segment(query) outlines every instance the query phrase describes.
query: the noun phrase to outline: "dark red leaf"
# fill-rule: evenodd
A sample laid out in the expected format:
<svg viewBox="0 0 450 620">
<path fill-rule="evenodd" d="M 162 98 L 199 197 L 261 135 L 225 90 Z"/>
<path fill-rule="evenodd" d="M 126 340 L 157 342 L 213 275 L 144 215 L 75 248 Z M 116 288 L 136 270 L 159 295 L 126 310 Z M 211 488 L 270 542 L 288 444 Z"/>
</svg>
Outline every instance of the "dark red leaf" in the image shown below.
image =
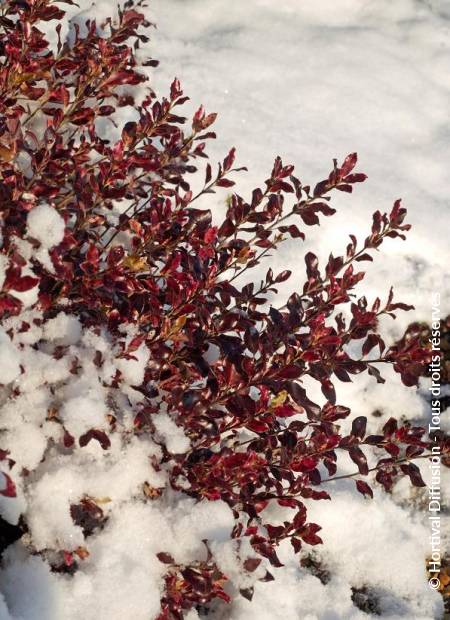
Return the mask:
<svg viewBox="0 0 450 620">
<path fill-rule="evenodd" d="M 340 176 L 342 177 L 346 177 L 354 168 L 357 162 L 358 156 L 357 158 L 357 153 L 352 153 L 346 157 L 340 168 Z"/>
<path fill-rule="evenodd" d="M 249 572 L 254 572 L 258 567 L 261 563 L 261 558 L 248 558 L 244 561 L 243 565 L 245 570 Z"/>
<path fill-rule="evenodd" d="M 20 292 L 24 292 L 29 290 L 35 287 L 39 282 L 39 278 L 34 277 L 30 276 L 23 276 L 14 279 L 13 281 L 9 283 L 9 288 L 16 291 Z"/>
<path fill-rule="evenodd" d="M 366 416 L 359 416 L 353 420 L 351 434 L 356 437 L 363 439 L 366 432 L 367 420 Z"/>
<path fill-rule="evenodd" d="M 367 460 L 363 452 L 360 448 L 356 446 L 352 446 L 349 450 L 349 455 L 351 459 L 355 462 L 358 467 L 359 472 L 363 475 L 368 475 L 369 471 Z"/>
<path fill-rule="evenodd" d="M 160 562 L 164 563 L 165 564 L 171 564 L 171 565 L 175 564 L 175 560 L 173 558 L 169 553 L 165 552 L 160 552 L 156 554 L 156 555 Z"/>
<path fill-rule="evenodd" d="M 373 497 L 373 492 L 371 488 L 366 482 L 361 480 L 357 480 L 356 483 L 356 487 L 358 491 L 366 497 L 374 498 Z"/>
<path fill-rule="evenodd" d="M 79 438 L 79 445 L 82 447 L 86 446 L 89 442 L 93 439 L 97 440 L 100 444 L 103 450 L 109 449 L 111 442 L 105 432 L 95 429 L 91 429 L 86 433 Z"/>
</svg>

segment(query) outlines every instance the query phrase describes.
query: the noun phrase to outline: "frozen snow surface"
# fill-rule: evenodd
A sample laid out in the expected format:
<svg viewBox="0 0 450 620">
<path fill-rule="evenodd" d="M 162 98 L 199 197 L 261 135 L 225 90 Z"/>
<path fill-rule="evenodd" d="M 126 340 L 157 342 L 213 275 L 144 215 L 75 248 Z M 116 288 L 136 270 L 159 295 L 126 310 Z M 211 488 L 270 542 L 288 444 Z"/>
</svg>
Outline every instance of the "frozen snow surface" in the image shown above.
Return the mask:
<svg viewBox="0 0 450 620">
<path fill-rule="evenodd" d="M 393 282 L 399 300 L 416 305 L 417 311 L 385 326 L 396 337 L 411 319 L 430 320 L 432 291 L 445 291 L 449 257 L 446 234 L 448 201 L 450 53 L 450 3 L 445 0 L 154 0 L 148 10 L 159 29 L 153 33 L 151 53 L 162 61 L 151 84 L 162 95 L 176 74 L 194 103 L 219 113 L 217 143 L 209 147 L 213 162 L 221 158 L 233 144 L 238 150 L 240 163 L 250 169 L 238 179 L 238 191 L 244 195 L 267 178 L 273 158 L 279 153 L 286 163 L 294 163 L 303 182 L 316 182 L 329 172 L 331 161 L 358 150 L 361 168 L 370 178 L 351 195 L 334 198 L 339 213 L 315 231 L 311 230 L 306 243 L 288 242 L 274 265 L 293 268 L 292 289 L 302 280 L 304 252 L 313 247 L 322 259 L 344 249 L 346 233 L 366 236 L 374 209 L 388 210 L 395 198 L 403 197 L 413 228 L 406 242 L 387 242 L 380 265 L 375 262 L 360 290 L 370 295 L 387 293 L 387 284 Z M 16 499 L 0 496 L 0 514 L 13 524 L 25 512 L 36 549 L 45 555 L 48 549 L 74 551 L 87 544 L 88 553 L 73 576 L 51 572 L 40 556 L 30 554 L 24 540 L 6 551 L 0 573 L 0 620 L 151 620 L 157 615 L 165 570 L 154 554 L 165 550 L 181 563 L 204 558 L 202 539 L 207 539 L 220 568 L 230 577 L 230 588 L 246 587 L 229 536 L 233 523 L 231 512 L 221 501 L 202 504 L 170 492 L 144 504 L 143 484 L 159 490 L 166 484 L 165 470 L 155 471 L 150 463 L 161 454 L 160 442 L 177 454 L 188 450 L 189 441 L 166 413 L 155 415 L 155 444 L 125 438 L 141 405 L 139 387 L 149 355 L 144 345 L 128 360 L 112 347 L 107 334 L 83 329 L 77 319 L 62 313 L 44 325 L 31 309 L 0 332 L 2 447 L 9 449 L 17 470 L 29 469 L 33 475 L 20 479 Z M 238 596 L 231 605 L 220 604 L 210 609 L 210 620 L 361 620 L 369 616 L 352 601 L 352 588 L 367 588 L 376 600 L 379 617 L 386 619 L 431 620 L 443 617 L 442 599 L 426 585 L 425 558 L 429 551 L 426 495 L 401 482 L 390 497 L 377 490 L 374 502 L 355 494 L 352 484 L 344 481 L 332 484 L 333 501 L 310 505 L 311 518 L 323 526 L 323 544 L 315 553 L 329 574 L 327 584 L 301 567 L 288 548 L 279 552 L 286 567 L 274 570 L 275 582 L 256 584 L 252 603 Z M 425 423 L 427 412 L 424 398 L 401 385 L 395 376 L 387 376 L 387 388 L 364 378 L 339 391 L 339 399 L 359 415 L 368 415 L 373 430 L 391 415 Z M 42 244 L 36 259 L 45 261 L 49 249 L 62 240 L 65 226 L 51 206 L 33 208 L 28 219 L 29 235 Z M 70 506 L 90 497 L 99 502 L 107 520 L 104 528 L 85 539 L 70 515 Z M 61 445 L 62 421 L 67 432 L 77 439 L 93 427 L 100 433 L 111 423 L 111 415 L 125 433 L 117 433 L 106 452 L 95 438 L 70 453 L 56 452 L 56 445 Z M 107 0 L 98 0 L 94 8 L 85 0 L 79 0 L 82 16 L 105 17 L 114 6 Z M 218 218 L 222 212 L 224 194 L 210 198 Z M 56 347 L 65 347 L 69 354 L 57 360 L 52 356 Z M 20 383 L 20 396 L 11 399 L 12 390 Z M 27 332 L 19 329 L 23 319 L 32 326 Z M 0 282 L 7 266 L 0 257 Z M 343 463 L 343 471 L 354 471 L 351 463 Z M 374 409 L 380 410 L 381 418 L 370 416 Z M 133 334 L 124 335 L 124 348 Z M 193 610 L 187 620 L 200 617 Z"/>
</svg>

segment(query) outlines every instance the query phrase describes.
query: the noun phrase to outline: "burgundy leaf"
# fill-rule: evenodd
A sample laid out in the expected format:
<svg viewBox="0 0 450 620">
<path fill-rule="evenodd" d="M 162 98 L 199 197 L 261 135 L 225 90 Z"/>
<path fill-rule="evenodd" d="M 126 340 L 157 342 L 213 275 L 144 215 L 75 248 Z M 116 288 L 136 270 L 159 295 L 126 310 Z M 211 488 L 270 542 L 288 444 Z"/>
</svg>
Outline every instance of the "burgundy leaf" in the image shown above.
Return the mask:
<svg viewBox="0 0 450 620">
<path fill-rule="evenodd" d="M 89 442 L 93 439 L 97 440 L 100 444 L 103 450 L 105 450 L 109 448 L 111 444 L 110 440 L 105 432 L 95 429 L 91 429 L 86 433 L 79 437 L 79 445 L 82 447 L 86 446 Z"/>
<path fill-rule="evenodd" d="M 356 437 L 363 439 L 366 433 L 367 419 L 365 416 L 359 416 L 353 420 L 351 434 Z"/>
<path fill-rule="evenodd" d="M 367 460 L 363 452 L 360 448 L 356 446 L 352 446 L 349 450 L 349 456 L 358 467 L 359 472 L 363 475 L 368 475 L 369 471 Z"/>
<path fill-rule="evenodd" d="M 356 480 L 356 487 L 358 491 L 366 497 L 374 498 L 373 497 L 373 492 L 370 486 L 364 481 L 360 480 Z"/>
</svg>

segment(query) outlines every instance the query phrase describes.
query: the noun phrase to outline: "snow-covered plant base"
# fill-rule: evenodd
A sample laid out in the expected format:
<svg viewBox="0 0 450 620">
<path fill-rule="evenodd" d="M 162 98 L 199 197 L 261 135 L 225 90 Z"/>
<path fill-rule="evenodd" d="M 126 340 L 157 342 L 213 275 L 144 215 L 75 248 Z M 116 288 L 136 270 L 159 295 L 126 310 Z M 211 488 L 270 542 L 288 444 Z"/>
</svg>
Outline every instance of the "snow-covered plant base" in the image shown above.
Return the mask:
<svg viewBox="0 0 450 620">
<path fill-rule="evenodd" d="M 313 506 L 314 518 L 323 525 L 325 547 L 321 555 L 331 575 L 325 583 L 300 566 L 289 548 L 283 547 L 279 555 L 286 566 L 274 571 L 275 581 L 257 582 L 267 574 L 262 563 L 249 573 L 244 562 L 255 555 L 246 538 L 238 544 L 229 538 L 235 521 L 229 507 L 221 501 L 199 503 L 170 488 L 159 441 L 176 454 L 187 451 L 190 442 L 165 413 L 155 419 L 155 438 L 135 436 L 134 421 L 146 398 L 130 386 L 141 382 L 148 355 L 143 346 L 136 360 L 125 360 L 119 356 L 131 335 L 116 338 L 105 329 L 83 328 L 77 318 L 61 312 L 49 321 L 34 309 L 5 320 L 2 339 L 0 353 L 11 373 L 1 389 L 2 447 L 15 462 L 12 472 L 24 472 L 20 478 L 15 476 L 17 493 L 15 498 L 0 496 L 1 516 L 16 525 L 21 515 L 28 527 L 19 543 L 5 550 L 1 575 L 3 601 L 0 607 L 1 620 L 71 620 L 131 617 L 144 620 L 158 616 L 166 567 L 157 554 L 171 555 L 177 564 L 189 565 L 208 556 L 205 539 L 218 567 L 229 579 L 229 592 L 256 587 L 251 603 L 242 596 L 226 607 L 214 606 L 208 617 L 222 619 L 326 618 L 331 608 L 338 619 L 367 617 L 354 605 L 351 587 L 364 587 L 368 579 L 383 618 L 439 618 L 440 602 L 426 586 L 422 566 L 417 563 L 417 540 L 427 540 L 424 526 L 386 498 L 363 505 L 344 485 L 336 491 L 332 507 Z M 116 388 L 111 386 L 119 368 L 124 378 Z M 351 530 L 355 543 L 350 547 L 342 532 Z M 403 578 L 402 566 L 409 566 L 407 583 Z M 185 617 L 190 620 L 199 617 L 194 609 Z M 396 530 L 384 528 L 385 522 L 396 523 Z M 376 538 L 379 551 L 374 555 L 372 540 Z"/>
<path fill-rule="evenodd" d="M 379 367 L 399 391 L 416 385 L 430 356 L 417 333 L 388 347 L 379 331 L 380 321 L 410 307 L 395 300 L 391 289 L 384 302 L 356 296 L 355 289 L 366 273 L 360 269 L 387 239 L 404 238 L 406 211 L 398 199 L 388 213 L 375 212 L 365 239 L 347 238 L 323 266 L 312 251 L 305 255 L 306 278 L 285 301 L 276 294 L 292 273 L 265 269 L 260 284 L 251 275 L 287 238 L 301 245 L 307 228 L 334 214 L 329 193 L 350 192 L 367 177 L 356 170 L 357 156 L 351 153 L 315 186 L 306 185 L 278 157 L 263 187 L 254 189 L 248 201 L 234 192 L 228 199 L 225 219 L 215 225 L 207 201 L 216 188 L 232 188 L 235 154 L 232 148 L 214 173 L 209 163 L 195 177 L 199 192 L 191 190 L 190 179 L 200 166 L 216 115 L 197 109 L 187 130 L 177 109 L 187 100 L 176 78 L 166 99 L 141 86 L 156 61 L 142 58 L 138 48 L 148 42 L 143 2 L 129 2 L 103 24 L 75 19 L 68 30 L 65 14 L 52 0 L 7 0 L 1 4 L 0 35 L 0 366 L 0 513 L 5 529 L 0 574 L 0 620 L 119 620 L 130 617 L 146 620 L 277 618 L 365 618 L 367 610 L 389 618 L 438 618 L 443 603 L 426 585 L 424 564 L 415 563 L 417 540 L 426 540 L 425 527 L 380 491 L 407 495 L 410 481 L 420 492 L 425 485 L 416 459 L 427 459 L 429 444 L 423 429 L 390 414 L 379 423 L 340 403 L 339 383 L 385 382 Z M 413 563 L 406 582 L 400 568 Z M 355 543 L 341 535 L 350 527 Z M 448 450 L 448 439 L 441 435 L 442 450 Z"/>
</svg>

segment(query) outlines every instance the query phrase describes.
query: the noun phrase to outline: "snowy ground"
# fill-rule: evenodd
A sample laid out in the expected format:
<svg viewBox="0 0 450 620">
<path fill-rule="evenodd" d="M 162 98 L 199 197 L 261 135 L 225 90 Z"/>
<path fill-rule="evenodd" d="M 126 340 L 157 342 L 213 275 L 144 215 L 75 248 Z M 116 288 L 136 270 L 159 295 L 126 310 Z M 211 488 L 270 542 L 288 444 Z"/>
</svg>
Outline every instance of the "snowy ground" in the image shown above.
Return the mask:
<svg viewBox="0 0 450 620">
<path fill-rule="evenodd" d="M 448 193 L 450 70 L 450 3 L 446 0 L 282 0 L 276 3 L 271 0 L 153 0 L 151 7 L 158 29 L 153 39 L 154 50 L 161 62 L 153 83 L 158 92 L 167 88 L 172 75 L 177 75 L 195 104 L 203 103 L 208 110 L 220 113 L 216 126 L 219 137 L 211 152 L 218 159 L 228 145 L 236 145 L 240 162 L 250 169 L 238 182 L 242 193 L 261 183 L 268 175 L 274 156 L 279 154 L 286 163 L 295 163 L 298 176 L 307 183 L 327 175 L 333 156 L 341 160 L 351 151 L 358 151 L 360 167 L 369 177 L 366 183 L 356 189 L 355 197 L 339 196 L 340 214 L 316 233 L 311 243 L 325 258 L 331 249 L 340 251 L 348 233 L 366 234 L 373 210 L 388 210 L 395 198 L 402 197 L 414 227 L 406 243 L 388 243 L 383 261 L 371 271 L 370 283 L 382 293 L 390 279 L 403 300 L 416 305 L 418 317 L 428 319 L 431 290 L 444 290 L 444 278 L 449 256 L 445 231 Z M 294 241 L 279 260 L 303 268 L 303 248 Z"/>
<path fill-rule="evenodd" d="M 430 320 L 432 290 L 447 291 L 446 267 L 450 258 L 445 234 L 448 203 L 450 52 L 450 2 L 444 0 L 153 0 L 149 14 L 159 27 L 152 38 L 152 54 L 162 61 L 153 78 L 153 88 L 163 94 L 176 74 L 195 107 L 202 102 L 208 111 L 219 111 L 217 143 L 209 148 L 213 161 L 224 155 L 232 144 L 238 148 L 239 162 L 250 169 L 238 179 L 238 192 L 245 194 L 267 178 L 275 154 L 293 164 L 304 182 L 315 182 L 328 173 L 333 156 L 340 160 L 351 151 L 358 151 L 361 168 L 370 178 L 351 195 L 334 198 L 340 212 L 308 238 L 307 244 L 288 243 L 275 265 L 293 268 L 301 283 L 304 251 L 312 246 L 321 258 L 344 249 L 348 232 L 363 237 L 370 226 L 372 211 L 389 209 L 394 199 L 402 196 L 414 227 L 406 242 L 389 242 L 361 288 L 369 295 L 385 293 L 392 282 L 399 300 L 416 305 L 417 311 L 386 327 L 397 336 L 411 319 Z M 120 506 L 106 529 L 91 542 L 91 557 L 72 580 L 50 573 L 38 557 L 29 557 L 19 549 L 10 552 L 0 577 L 1 589 L 9 610 L 0 603 L 0 620 L 120 620 L 130 617 L 149 620 L 159 605 L 158 578 L 163 568 L 153 558 L 161 548 L 186 559 L 200 552 L 199 539 L 210 539 L 225 572 L 234 575 L 226 542 L 233 521 L 227 507 L 219 503 L 193 507 L 191 500 L 173 501 L 161 508 L 123 501 L 140 484 L 142 449 L 137 442 L 129 447 L 129 462 L 137 463 L 137 471 L 117 472 L 100 461 L 91 470 L 91 479 L 81 485 L 81 460 L 67 463 L 74 488 L 100 496 L 110 494 L 113 507 Z M 317 552 L 331 579 L 326 585 L 299 566 L 288 550 L 281 553 L 286 568 L 277 570 L 275 582 L 257 584 L 253 602 L 240 599 L 208 616 L 213 620 L 362 620 L 368 616 L 353 604 L 351 588 L 370 587 L 383 619 L 429 620 L 442 618 L 441 598 L 427 586 L 423 563 L 429 551 L 427 514 L 423 497 L 403 482 L 390 498 L 377 489 L 375 501 L 366 501 L 344 482 L 334 487 L 335 501 L 311 506 L 312 518 L 323 526 L 324 544 Z M 368 415 L 373 429 L 391 415 L 425 421 L 427 414 L 424 399 L 389 376 L 387 388 L 364 379 L 339 393 L 339 401 L 351 406 L 356 415 Z M 37 502 L 68 482 L 58 480 L 58 469 L 46 471 L 30 501 Z M 72 341 L 89 368 L 89 338 Z M 39 525 L 43 549 L 56 533 Z M 98 0 L 96 13 L 100 17 L 110 8 L 108 0 Z M 212 197 L 219 214 L 224 196 Z M 41 506 L 51 522 L 54 506 Z M 45 403 L 30 399 L 28 407 L 45 407 Z M 382 418 L 370 417 L 374 409 L 382 410 Z M 66 527 L 60 536 L 75 535 Z M 79 5 L 90 14 L 86 0 Z"/>
</svg>

